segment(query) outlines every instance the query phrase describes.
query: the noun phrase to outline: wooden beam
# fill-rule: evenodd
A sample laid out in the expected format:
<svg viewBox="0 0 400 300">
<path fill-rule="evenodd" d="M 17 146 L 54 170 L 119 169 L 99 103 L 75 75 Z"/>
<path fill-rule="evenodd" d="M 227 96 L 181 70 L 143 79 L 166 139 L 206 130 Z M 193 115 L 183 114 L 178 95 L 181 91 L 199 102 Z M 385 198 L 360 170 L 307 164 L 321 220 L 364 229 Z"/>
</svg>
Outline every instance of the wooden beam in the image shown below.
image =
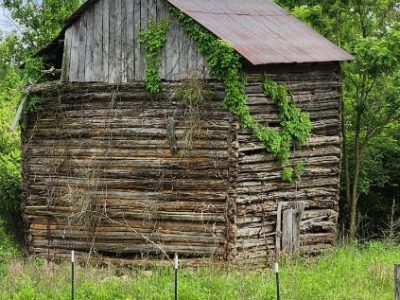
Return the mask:
<svg viewBox="0 0 400 300">
<path fill-rule="evenodd" d="M 28 100 L 29 94 L 25 94 L 27 95 L 24 95 L 14 118 L 9 130 L 12 132 L 14 131 L 19 123 L 21 117 L 23 112 L 25 109 L 28 102 Z"/>
</svg>

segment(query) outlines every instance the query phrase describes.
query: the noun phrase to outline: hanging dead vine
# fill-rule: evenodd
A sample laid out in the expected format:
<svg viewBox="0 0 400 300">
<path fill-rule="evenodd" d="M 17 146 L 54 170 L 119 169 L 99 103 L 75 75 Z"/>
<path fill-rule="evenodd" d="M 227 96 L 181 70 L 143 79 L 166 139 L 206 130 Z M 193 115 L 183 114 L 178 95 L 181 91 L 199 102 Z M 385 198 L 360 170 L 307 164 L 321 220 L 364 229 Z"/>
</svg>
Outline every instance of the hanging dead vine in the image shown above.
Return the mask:
<svg viewBox="0 0 400 300">
<path fill-rule="evenodd" d="M 99 203 L 98 198 L 99 198 L 96 192 L 98 190 L 99 182 L 99 176 L 98 172 L 88 169 L 84 171 L 86 172 L 84 181 L 86 185 L 81 189 L 75 189 L 68 185 L 68 192 L 64 197 L 72 209 L 70 214 L 68 217 L 68 226 L 70 227 L 74 224 L 78 224 L 88 231 L 94 233 L 101 222 L 98 212 L 103 211 L 104 207 Z"/>
<path fill-rule="evenodd" d="M 184 120 L 186 124 L 185 129 L 184 141 L 187 155 L 189 156 L 194 149 L 194 141 L 196 137 L 200 132 L 202 127 L 202 122 L 201 122 L 204 110 L 205 100 L 210 97 L 210 92 L 205 89 L 204 82 L 199 78 L 199 74 L 196 72 L 191 72 L 185 82 L 172 93 L 172 98 L 176 98 L 180 100 L 185 105 L 184 114 Z"/>
</svg>

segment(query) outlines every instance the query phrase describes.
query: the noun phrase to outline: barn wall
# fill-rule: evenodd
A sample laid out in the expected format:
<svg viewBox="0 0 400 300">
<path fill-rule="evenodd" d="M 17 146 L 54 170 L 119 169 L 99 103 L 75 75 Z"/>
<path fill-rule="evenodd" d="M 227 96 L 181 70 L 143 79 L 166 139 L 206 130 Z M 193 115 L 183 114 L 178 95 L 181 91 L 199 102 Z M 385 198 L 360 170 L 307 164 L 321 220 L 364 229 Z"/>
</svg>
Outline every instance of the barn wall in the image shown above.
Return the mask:
<svg viewBox="0 0 400 300">
<path fill-rule="evenodd" d="M 275 251 L 282 247 L 280 231 L 286 230 L 282 217 L 283 211 L 300 203 L 304 203 L 305 209 L 301 216 L 299 252 L 309 254 L 319 252 L 332 247 L 336 241 L 336 230 L 338 211 L 339 189 L 339 173 L 341 153 L 340 123 L 341 109 L 341 81 L 339 64 L 331 64 L 280 66 L 265 68 L 248 68 L 249 84 L 247 90 L 251 112 L 260 122 L 274 126 L 280 125 L 276 103 L 264 97 L 262 86 L 264 72 L 275 81 L 285 83 L 302 110 L 309 112 L 314 128 L 308 147 L 295 151 L 293 161 L 302 160 L 305 165 L 305 172 L 300 182 L 289 184 L 281 181 L 281 167 L 272 156 L 265 153 L 265 146 L 261 143 L 255 142 L 250 133 L 242 131 L 238 136 L 239 146 L 239 166 L 237 186 L 235 191 L 237 195 L 237 217 L 236 221 L 237 241 L 237 260 L 255 263 L 261 263 L 266 261 L 272 259 Z"/>
<path fill-rule="evenodd" d="M 139 32 L 146 29 L 151 18 L 155 22 L 171 19 L 164 0 L 100 0 L 88 9 L 65 33 L 62 77 L 64 81 L 77 82 L 96 82 L 119 83 L 138 81 L 143 81 L 145 77 L 146 52 L 138 39 Z M 205 78 L 209 77 L 208 67 L 203 56 L 199 54 L 193 41 L 185 32 L 175 18 L 168 32 L 166 44 L 160 55 L 161 64 L 159 74 L 161 79 L 170 80 L 176 80 L 187 78 L 188 73 L 195 72 Z"/>
<path fill-rule="evenodd" d="M 338 64 L 311 65 L 278 66 L 266 68 L 249 68 L 247 93 L 252 114 L 262 123 L 278 127 L 279 119 L 276 104 L 264 96 L 262 88 L 263 74 L 267 73 L 272 79 L 286 84 L 303 111 L 308 111 L 314 126 L 312 137 L 307 147 L 295 151 L 294 160 L 302 160 L 306 167 L 301 182 L 285 183 L 281 181 L 281 167 L 272 156 L 266 153 L 264 145 L 255 141 L 249 132 L 239 129 L 237 120 L 222 108 L 223 90 L 219 84 L 207 83 L 207 89 L 213 91 L 213 98 L 203 108 L 201 131 L 197 137 L 194 150 L 187 154 L 184 138 L 188 123 L 183 121 L 183 106 L 170 96 L 177 84 L 165 84 L 164 92 L 159 96 L 149 95 L 142 84 L 105 85 L 101 84 L 54 84 L 49 91 L 37 93 L 43 100 L 38 112 L 27 116 L 23 138 L 25 211 L 25 217 L 29 225 L 28 242 L 32 253 L 52 258 L 60 258 L 72 249 L 84 252 L 94 249 L 106 257 L 151 258 L 161 257 L 160 250 L 146 239 L 154 241 L 171 255 L 177 252 L 189 258 L 214 258 L 256 264 L 269 263 L 288 241 L 285 232 L 287 209 L 300 209 L 299 236 L 299 252 L 309 254 L 318 253 L 335 245 L 339 194 L 339 172 L 341 152 L 340 122 L 341 94 L 340 68 Z M 94 211 L 101 216 L 94 227 L 87 226 L 88 212 Z M 171 153 L 171 132 L 175 134 L 178 150 L 176 154 Z"/>
<path fill-rule="evenodd" d="M 92 250 L 110 257 L 148 258 L 162 257 L 158 248 L 144 238 L 152 240 L 172 256 L 176 251 L 183 257 L 197 258 L 210 257 L 221 259 L 226 255 L 227 211 L 231 198 L 228 192 L 233 173 L 231 166 L 237 151 L 236 142 L 237 126 L 232 116 L 221 108 L 223 91 L 217 86 L 211 85 L 206 88 L 215 91 L 213 98 L 202 107 L 201 127 L 194 144 L 194 149 L 188 152 L 184 140 L 187 126 L 183 116 L 183 107 L 179 100 L 171 100 L 171 84 L 164 87 L 164 92 L 156 97 L 147 93 L 143 85 L 112 85 L 89 84 L 59 85 L 54 84 L 49 91 L 37 93 L 43 100 L 37 113 L 26 116 L 23 138 L 25 218 L 29 226 L 28 233 L 29 248 L 32 253 L 53 259 L 59 259 L 71 249 L 83 252 Z M 170 142 L 175 134 L 178 150 L 176 154 L 171 153 Z"/>
</svg>

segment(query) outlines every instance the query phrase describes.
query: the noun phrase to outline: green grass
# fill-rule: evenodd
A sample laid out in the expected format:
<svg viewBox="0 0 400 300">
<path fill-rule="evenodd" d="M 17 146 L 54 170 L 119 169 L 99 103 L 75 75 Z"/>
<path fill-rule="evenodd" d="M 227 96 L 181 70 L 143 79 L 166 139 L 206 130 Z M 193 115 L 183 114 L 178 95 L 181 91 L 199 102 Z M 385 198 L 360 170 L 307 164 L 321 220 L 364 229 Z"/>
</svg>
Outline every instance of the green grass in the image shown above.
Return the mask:
<svg viewBox="0 0 400 300">
<path fill-rule="evenodd" d="M 343 247 L 315 259 L 299 259 L 282 262 L 281 282 L 282 286 L 282 299 L 332 299 L 393 299 L 393 264 L 400 262 L 400 247 L 391 246 L 376 242 L 362 248 L 355 246 Z M 48 265 L 42 260 L 26 260 L 16 257 L 18 253 L 0 230 L 1 245 L 0 262 L 0 299 L 30 300 L 69 299 L 70 287 L 69 263 L 59 265 Z M 119 270 L 115 268 L 79 268 L 77 272 L 76 300 L 94 300 L 173 299 L 173 272 L 169 269 L 158 269 L 150 271 L 140 270 Z M 180 271 L 180 300 L 199 299 L 231 300 L 236 299 L 275 299 L 275 278 L 272 270 L 258 270 L 236 269 L 228 270 L 208 268 L 188 269 Z"/>
</svg>

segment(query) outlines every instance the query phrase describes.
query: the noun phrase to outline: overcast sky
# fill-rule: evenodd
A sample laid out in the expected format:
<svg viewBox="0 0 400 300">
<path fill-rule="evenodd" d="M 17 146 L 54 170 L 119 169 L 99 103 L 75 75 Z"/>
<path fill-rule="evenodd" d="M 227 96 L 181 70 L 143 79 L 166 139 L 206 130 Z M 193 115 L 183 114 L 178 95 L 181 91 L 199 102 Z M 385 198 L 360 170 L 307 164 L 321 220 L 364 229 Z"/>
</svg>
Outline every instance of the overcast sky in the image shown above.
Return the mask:
<svg viewBox="0 0 400 300">
<path fill-rule="evenodd" d="M 0 6 L 0 31 L 4 32 L 8 32 L 13 30 L 17 30 L 17 26 L 16 25 L 9 16 L 9 12 L 4 9 L 4 8 Z"/>
</svg>

